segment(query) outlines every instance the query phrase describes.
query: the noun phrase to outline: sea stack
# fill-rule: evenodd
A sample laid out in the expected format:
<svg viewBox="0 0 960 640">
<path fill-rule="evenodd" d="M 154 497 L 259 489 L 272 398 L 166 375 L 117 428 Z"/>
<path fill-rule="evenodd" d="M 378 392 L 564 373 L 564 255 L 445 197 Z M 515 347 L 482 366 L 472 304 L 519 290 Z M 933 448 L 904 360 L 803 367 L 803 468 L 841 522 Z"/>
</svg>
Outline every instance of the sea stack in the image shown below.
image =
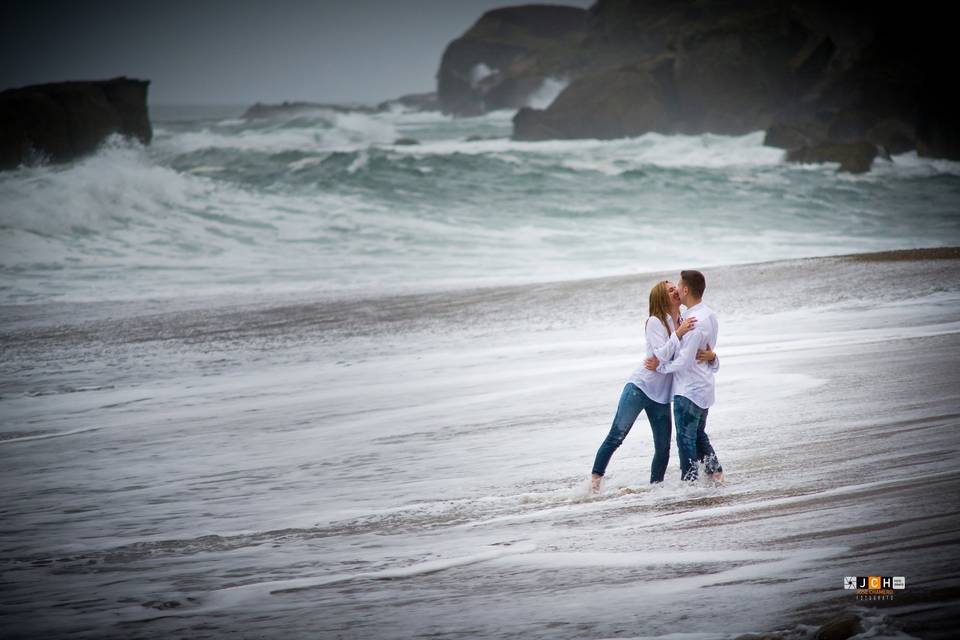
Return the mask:
<svg viewBox="0 0 960 640">
<path fill-rule="evenodd" d="M 147 144 L 152 140 L 152 127 L 148 116 L 147 97 L 149 81 L 120 77 L 101 81 L 75 81 L 33 85 L 0 92 L 0 170 L 14 169 L 24 163 L 39 160 L 53 162 L 67 162 L 95 151 L 106 138 L 113 134 L 119 134 Z"/>
<path fill-rule="evenodd" d="M 545 4 L 509 7 L 487 12 L 466 32 L 446 47 L 437 76 L 438 98 L 443 111 L 464 117 L 496 109 L 516 108 L 513 137 L 520 140 L 635 137 L 648 133 L 741 135 L 767 130 L 766 144 L 794 153 L 804 148 L 865 149 L 871 144 L 883 156 L 915 150 L 922 156 L 960 160 L 960 128 L 956 123 L 960 102 L 951 88 L 951 20 L 942 5 L 925 2 L 907 9 L 861 3 L 839 6 L 814 0 L 744 0 L 740 2 L 693 3 L 670 0 L 597 0 L 587 11 Z M 545 109 L 524 107 L 525 102 L 545 78 L 563 78 L 566 88 Z M 848 165 L 859 171 L 870 163 L 859 160 Z M 817 153 L 804 156 L 814 162 Z"/>
</svg>

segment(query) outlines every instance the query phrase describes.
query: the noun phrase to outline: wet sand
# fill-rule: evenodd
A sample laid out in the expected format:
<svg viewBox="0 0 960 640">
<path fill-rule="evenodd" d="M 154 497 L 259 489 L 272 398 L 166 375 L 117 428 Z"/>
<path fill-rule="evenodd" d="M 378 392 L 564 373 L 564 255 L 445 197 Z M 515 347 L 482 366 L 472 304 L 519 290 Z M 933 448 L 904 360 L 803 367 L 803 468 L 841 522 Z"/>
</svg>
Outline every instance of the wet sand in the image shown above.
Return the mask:
<svg viewBox="0 0 960 640">
<path fill-rule="evenodd" d="M 0 478 L 5 489 L 0 547 L 5 597 L 0 614 L 9 637 L 175 637 L 564 638 L 657 637 L 686 632 L 704 640 L 780 630 L 800 639 L 837 612 L 854 611 L 875 634 L 949 638 L 958 622 L 960 453 L 960 262 L 955 249 L 787 261 L 708 269 L 707 301 L 722 314 L 717 402 L 708 428 L 728 475 L 725 487 L 681 485 L 675 458 L 661 487 L 646 485 L 651 453 L 650 430 L 643 415 L 612 461 L 602 495 L 589 497 L 584 487 L 594 452 L 605 434 L 624 380 L 643 352 L 641 327 L 649 285 L 670 273 L 357 300 L 192 301 L 4 308 L 0 340 Z M 907 587 L 890 601 L 862 602 L 841 583 L 849 575 L 905 576 Z"/>
</svg>

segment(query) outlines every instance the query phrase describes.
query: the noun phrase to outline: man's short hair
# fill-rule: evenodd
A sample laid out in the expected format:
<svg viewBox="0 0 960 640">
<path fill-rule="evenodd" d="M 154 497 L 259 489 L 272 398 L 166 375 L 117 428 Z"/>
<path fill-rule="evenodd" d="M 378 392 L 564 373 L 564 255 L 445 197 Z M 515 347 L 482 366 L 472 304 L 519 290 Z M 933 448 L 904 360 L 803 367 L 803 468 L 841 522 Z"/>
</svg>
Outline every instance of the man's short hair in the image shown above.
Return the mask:
<svg viewBox="0 0 960 640">
<path fill-rule="evenodd" d="M 695 298 L 702 298 L 705 290 L 705 278 L 701 272 L 694 270 L 683 270 L 681 273 L 681 280 L 684 285 L 688 287 Z"/>
</svg>

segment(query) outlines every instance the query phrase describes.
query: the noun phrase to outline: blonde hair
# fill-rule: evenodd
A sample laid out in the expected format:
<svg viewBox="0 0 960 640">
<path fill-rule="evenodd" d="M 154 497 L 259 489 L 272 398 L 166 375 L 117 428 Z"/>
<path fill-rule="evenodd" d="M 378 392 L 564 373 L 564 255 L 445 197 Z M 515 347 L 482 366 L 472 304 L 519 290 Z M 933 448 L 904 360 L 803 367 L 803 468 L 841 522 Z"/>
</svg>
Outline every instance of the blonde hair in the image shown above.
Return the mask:
<svg viewBox="0 0 960 640">
<path fill-rule="evenodd" d="M 668 335 L 672 334 L 667 319 L 670 314 L 671 304 L 669 292 L 667 285 L 667 281 L 665 280 L 657 283 L 651 290 L 649 297 L 649 316 L 659 319 L 667 330 Z"/>
</svg>

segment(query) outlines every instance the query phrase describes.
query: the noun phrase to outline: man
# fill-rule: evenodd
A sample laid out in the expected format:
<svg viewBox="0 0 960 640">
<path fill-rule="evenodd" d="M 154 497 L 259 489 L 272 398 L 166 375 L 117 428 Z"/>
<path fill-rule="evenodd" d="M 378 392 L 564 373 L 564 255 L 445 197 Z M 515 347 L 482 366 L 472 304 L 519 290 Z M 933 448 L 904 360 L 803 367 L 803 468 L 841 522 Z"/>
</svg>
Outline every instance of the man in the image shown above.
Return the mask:
<svg viewBox="0 0 960 640">
<path fill-rule="evenodd" d="M 675 354 L 672 360 L 662 363 L 654 356 L 645 361 L 646 368 L 663 373 L 673 373 L 673 408 L 682 481 L 695 481 L 698 477 L 698 464 L 703 463 L 706 471 L 716 483 L 723 482 L 723 470 L 705 431 L 707 414 L 715 399 L 714 373 L 718 367 L 718 362 L 709 363 L 698 361 L 698 351 L 716 348 L 718 333 L 718 323 L 715 312 L 702 302 L 706 279 L 700 271 L 686 270 L 681 272 L 678 288 L 681 303 L 688 308 L 683 318 L 696 318 L 695 327 L 681 341 L 674 333 L 671 337 Z"/>
</svg>

